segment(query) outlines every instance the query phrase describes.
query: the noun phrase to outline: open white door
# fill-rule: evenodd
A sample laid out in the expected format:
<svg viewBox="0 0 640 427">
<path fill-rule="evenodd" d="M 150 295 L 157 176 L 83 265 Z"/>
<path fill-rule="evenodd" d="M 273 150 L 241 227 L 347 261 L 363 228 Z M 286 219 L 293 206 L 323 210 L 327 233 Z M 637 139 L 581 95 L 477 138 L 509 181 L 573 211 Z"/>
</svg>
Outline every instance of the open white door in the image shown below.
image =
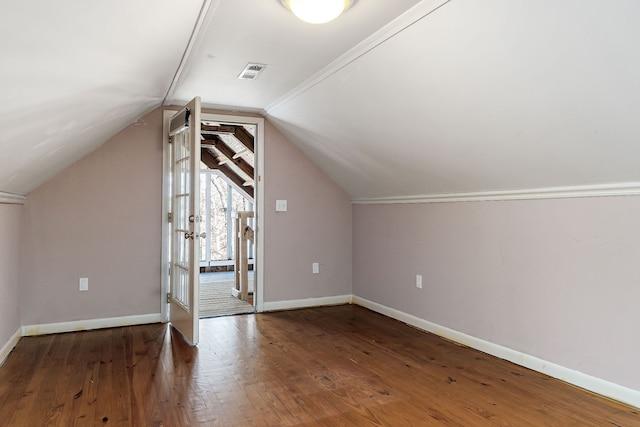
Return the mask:
<svg viewBox="0 0 640 427">
<path fill-rule="evenodd" d="M 169 321 L 193 346 L 199 342 L 199 274 L 200 238 L 205 236 L 200 231 L 200 199 L 199 181 L 201 136 L 200 131 L 200 98 L 198 96 L 172 117 L 169 128 L 169 139 L 171 146 L 171 177 L 170 270 Z"/>
</svg>

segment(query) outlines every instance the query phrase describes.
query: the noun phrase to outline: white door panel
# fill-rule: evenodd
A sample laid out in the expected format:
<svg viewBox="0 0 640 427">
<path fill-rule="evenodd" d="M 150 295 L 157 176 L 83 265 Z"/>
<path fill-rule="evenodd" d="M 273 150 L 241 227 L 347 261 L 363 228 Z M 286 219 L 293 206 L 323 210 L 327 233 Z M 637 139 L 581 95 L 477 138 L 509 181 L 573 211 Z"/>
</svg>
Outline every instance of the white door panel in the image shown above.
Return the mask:
<svg viewBox="0 0 640 427">
<path fill-rule="evenodd" d="M 169 132 L 171 144 L 171 205 L 170 272 L 169 321 L 193 346 L 199 342 L 199 261 L 201 231 L 200 226 L 199 176 L 200 164 L 200 98 L 197 97 L 172 117 Z"/>
</svg>

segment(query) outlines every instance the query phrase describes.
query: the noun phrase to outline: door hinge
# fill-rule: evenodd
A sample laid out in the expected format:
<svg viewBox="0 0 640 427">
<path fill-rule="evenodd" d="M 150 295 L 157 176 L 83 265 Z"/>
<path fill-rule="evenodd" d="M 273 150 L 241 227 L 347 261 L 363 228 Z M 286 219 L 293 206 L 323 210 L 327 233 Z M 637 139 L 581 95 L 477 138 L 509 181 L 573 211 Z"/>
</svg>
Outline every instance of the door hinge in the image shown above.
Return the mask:
<svg viewBox="0 0 640 427">
<path fill-rule="evenodd" d="M 171 144 L 173 141 L 173 136 L 170 135 L 168 139 L 168 143 Z"/>
<path fill-rule="evenodd" d="M 172 223 L 173 216 L 172 213 L 168 213 L 168 222 L 171 223 Z"/>
<path fill-rule="evenodd" d="M 167 301 L 165 302 L 169 303 L 171 300 L 171 293 L 167 293 L 166 295 Z"/>
</svg>

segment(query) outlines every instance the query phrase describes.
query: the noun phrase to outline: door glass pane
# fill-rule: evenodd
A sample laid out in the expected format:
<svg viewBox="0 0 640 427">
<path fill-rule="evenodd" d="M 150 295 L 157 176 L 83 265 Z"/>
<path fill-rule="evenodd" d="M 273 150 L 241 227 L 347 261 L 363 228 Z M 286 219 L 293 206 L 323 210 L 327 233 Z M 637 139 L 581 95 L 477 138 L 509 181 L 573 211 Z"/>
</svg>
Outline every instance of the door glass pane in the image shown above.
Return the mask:
<svg viewBox="0 0 640 427">
<path fill-rule="evenodd" d="M 174 186 L 173 199 L 174 246 L 172 275 L 174 275 L 174 284 L 172 291 L 174 300 L 187 309 L 189 308 L 189 289 L 188 285 L 189 271 L 189 243 L 185 236 L 189 230 L 188 213 L 190 196 L 189 191 L 189 161 L 190 157 L 189 136 L 188 131 L 175 135 L 174 142 L 175 175 L 172 180 Z"/>
</svg>

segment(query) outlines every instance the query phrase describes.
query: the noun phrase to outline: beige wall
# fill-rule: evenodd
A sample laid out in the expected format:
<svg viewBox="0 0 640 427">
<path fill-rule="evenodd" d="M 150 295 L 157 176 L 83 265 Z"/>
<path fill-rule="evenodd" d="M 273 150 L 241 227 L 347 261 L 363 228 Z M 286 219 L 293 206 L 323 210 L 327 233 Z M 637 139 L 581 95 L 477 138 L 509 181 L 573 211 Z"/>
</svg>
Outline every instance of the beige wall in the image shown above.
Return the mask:
<svg viewBox="0 0 640 427">
<path fill-rule="evenodd" d="M 156 110 L 116 135 L 99 148 L 28 195 L 24 206 L 22 266 L 22 323 L 26 325 L 155 313 L 160 312 L 160 222 L 162 167 L 162 133 L 161 110 Z M 89 292 L 78 292 L 78 281 L 81 276 L 89 278 Z"/>
<path fill-rule="evenodd" d="M 351 241 L 352 232 L 350 197 L 300 151 L 291 144 L 271 123 L 267 122 L 265 132 L 265 296 L 265 302 L 280 301 L 351 294 L 351 258 L 352 254 Z M 278 199 L 288 200 L 288 212 L 275 212 L 275 204 Z M 319 262 L 319 274 L 312 274 L 312 262 Z"/>
<path fill-rule="evenodd" d="M 20 320 L 20 291 L 19 287 L 20 267 L 20 228 L 22 209 L 22 205 L 0 204 L 0 295 L 3 295 L 0 299 L 0 348 L 2 348 L 16 332 L 21 325 Z"/>
<path fill-rule="evenodd" d="M 28 325 L 154 313 L 160 313 L 160 276 L 162 152 L 162 111 L 158 109 L 112 138 L 95 151 L 28 195 L 24 207 L 22 268 L 22 325 Z M 351 294 L 351 207 L 347 195 L 267 122 L 265 132 L 265 301 L 274 301 Z M 275 214 L 275 198 L 289 199 L 289 213 Z M 89 292 L 78 292 L 79 277 L 89 277 Z M 311 262 L 320 262 L 320 275 L 311 275 Z"/>
<path fill-rule="evenodd" d="M 354 294 L 367 299 L 452 329 L 615 383 L 640 391 L 640 370 L 637 366 L 640 349 L 640 320 L 638 305 L 640 298 L 640 227 L 640 197 L 604 197 L 600 198 L 489 202 L 441 203 L 414 205 L 354 205 Z M 422 274 L 424 282 L 422 291 L 415 286 L 415 274 Z"/>
</svg>

